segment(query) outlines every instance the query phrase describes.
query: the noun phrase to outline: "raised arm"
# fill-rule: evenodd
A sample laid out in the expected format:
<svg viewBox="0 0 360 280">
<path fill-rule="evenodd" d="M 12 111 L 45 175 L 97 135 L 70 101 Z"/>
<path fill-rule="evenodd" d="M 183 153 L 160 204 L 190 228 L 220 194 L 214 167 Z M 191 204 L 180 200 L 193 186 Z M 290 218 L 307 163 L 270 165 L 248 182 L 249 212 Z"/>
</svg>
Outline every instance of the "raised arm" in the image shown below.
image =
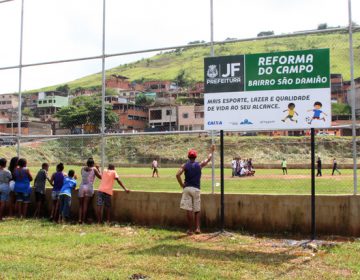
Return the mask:
<svg viewBox="0 0 360 280">
<path fill-rule="evenodd" d="M 201 168 L 205 167 L 210 161 L 212 158 L 213 154 L 215 150 L 215 146 L 213 143 L 210 149 L 210 152 L 207 158 L 208 159 L 203 160 L 200 164 Z"/>
<path fill-rule="evenodd" d="M 101 173 L 99 167 L 100 166 L 95 166 L 94 171 L 95 174 L 97 178 L 102 179 Z"/>
<path fill-rule="evenodd" d="M 185 186 L 182 180 L 181 175 L 184 173 L 185 169 L 184 171 L 185 164 L 181 166 L 176 175 L 177 180 L 181 188 L 184 188 Z"/>
</svg>

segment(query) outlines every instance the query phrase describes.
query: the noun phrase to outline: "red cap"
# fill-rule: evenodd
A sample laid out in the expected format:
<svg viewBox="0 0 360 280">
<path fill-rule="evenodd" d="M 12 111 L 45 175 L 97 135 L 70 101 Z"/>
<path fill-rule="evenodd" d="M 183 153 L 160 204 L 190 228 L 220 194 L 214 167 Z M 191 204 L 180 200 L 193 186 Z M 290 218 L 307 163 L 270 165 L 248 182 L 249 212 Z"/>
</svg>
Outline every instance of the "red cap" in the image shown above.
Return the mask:
<svg viewBox="0 0 360 280">
<path fill-rule="evenodd" d="M 192 150 L 189 150 L 188 154 L 188 158 L 196 158 L 197 156 L 197 152 L 195 150 L 191 149 Z"/>
</svg>

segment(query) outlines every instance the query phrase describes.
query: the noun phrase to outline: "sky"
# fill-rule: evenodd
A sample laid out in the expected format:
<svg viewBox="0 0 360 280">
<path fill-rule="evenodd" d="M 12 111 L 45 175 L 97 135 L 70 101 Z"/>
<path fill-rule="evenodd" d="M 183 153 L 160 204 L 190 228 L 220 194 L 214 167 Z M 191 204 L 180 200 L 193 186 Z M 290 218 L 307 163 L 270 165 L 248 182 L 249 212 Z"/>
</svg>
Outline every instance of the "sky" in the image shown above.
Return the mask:
<svg viewBox="0 0 360 280">
<path fill-rule="evenodd" d="M 196 40 L 210 41 L 210 0 L 127 0 L 106 0 L 105 54 L 109 54 L 183 45 Z M 102 55 L 102 46 L 103 0 L 24 0 L 24 22 L 22 62 L 25 64 Z M 296 31 L 316 29 L 319 24 L 326 23 L 330 26 L 346 26 L 348 22 L 348 0 L 214 0 L 214 40 L 219 41 L 228 38 L 253 38 L 261 31 L 273 31 L 277 34 L 290 33 Z M 22 91 L 64 83 L 94 73 L 101 72 L 101 59 L 23 68 L 21 87 Z M 19 65 L 20 59 L 20 34 L 21 0 L 5 2 L 0 1 L 0 68 Z M 19 69 L 0 70 L 0 93 L 18 92 L 19 88 Z M 106 69 L 154 55 L 151 53 L 121 56 L 106 60 Z M 360 0 L 352 0 L 353 21 L 360 23 Z"/>
</svg>

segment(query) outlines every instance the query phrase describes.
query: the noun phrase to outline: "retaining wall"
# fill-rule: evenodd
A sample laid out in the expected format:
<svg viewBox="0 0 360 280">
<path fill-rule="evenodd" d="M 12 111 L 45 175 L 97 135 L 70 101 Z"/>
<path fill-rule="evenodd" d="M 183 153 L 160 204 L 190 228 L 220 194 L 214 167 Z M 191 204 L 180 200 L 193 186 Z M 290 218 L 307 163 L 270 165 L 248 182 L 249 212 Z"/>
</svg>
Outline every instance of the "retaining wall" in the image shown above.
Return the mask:
<svg viewBox="0 0 360 280">
<path fill-rule="evenodd" d="M 230 229 L 241 229 L 256 232 L 300 232 L 306 234 L 310 233 L 311 218 L 311 195 L 267 195 L 245 194 L 225 194 L 225 228 Z M 186 226 L 185 212 L 178 208 L 182 193 L 144 192 L 135 191 L 128 193 L 121 191 L 114 191 L 112 202 L 112 221 L 129 222 L 141 225 L 158 226 Z M 360 236 L 360 196 L 348 195 L 317 195 L 316 200 L 316 233 Z M 202 194 L 202 227 L 216 228 L 219 224 L 220 206 L 220 194 Z M 72 201 L 72 214 L 75 220 L 78 209 L 77 191 L 74 191 Z M 95 194 L 89 214 L 93 217 L 96 203 Z M 47 189 L 47 209 L 50 209 L 50 198 L 51 190 Z"/>
</svg>

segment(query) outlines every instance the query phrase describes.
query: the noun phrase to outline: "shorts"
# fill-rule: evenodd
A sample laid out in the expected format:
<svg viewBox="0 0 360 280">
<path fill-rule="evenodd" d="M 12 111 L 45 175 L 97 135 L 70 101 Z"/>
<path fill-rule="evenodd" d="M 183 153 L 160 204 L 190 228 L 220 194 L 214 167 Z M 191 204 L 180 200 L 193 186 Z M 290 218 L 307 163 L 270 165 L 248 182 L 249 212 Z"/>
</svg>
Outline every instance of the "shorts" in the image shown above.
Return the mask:
<svg viewBox="0 0 360 280">
<path fill-rule="evenodd" d="M 200 190 L 200 189 L 193 187 L 185 187 L 183 190 L 182 196 L 180 204 L 180 208 L 188 211 L 199 212 L 200 212 L 201 207 Z"/>
<path fill-rule="evenodd" d="M 97 196 L 97 205 L 100 206 L 104 206 L 108 208 L 112 207 L 111 206 L 111 195 L 108 194 L 100 191 L 98 191 Z"/>
<path fill-rule="evenodd" d="M 71 197 L 67 195 L 63 194 L 59 196 L 60 204 L 60 216 L 61 214 L 63 218 L 68 219 L 70 218 L 71 202 Z"/>
<path fill-rule="evenodd" d="M 14 179 L 13 181 L 12 179 L 9 183 L 9 185 L 10 191 L 14 191 L 15 183 Z"/>
<path fill-rule="evenodd" d="M 52 200 L 54 201 L 59 200 L 60 191 L 52 191 L 51 196 Z"/>
<path fill-rule="evenodd" d="M 16 198 L 16 202 L 30 203 L 30 193 L 15 192 L 17 193 L 15 193 Z"/>
<path fill-rule="evenodd" d="M 0 201 L 8 201 L 9 197 L 10 189 L 8 185 L 6 184 L 2 184 L 4 185 L 0 185 Z"/>
<path fill-rule="evenodd" d="M 92 197 L 94 194 L 93 186 L 83 185 L 79 187 L 78 197 L 81 198 L 88 197 Z"/>
<path fill-rule="evenodd" d="M 35 198 L 36 202 L 44 202 L 46 197 L 44 196 L 46 195 L 40 192 L 35 192 Z"/>
</svg>

